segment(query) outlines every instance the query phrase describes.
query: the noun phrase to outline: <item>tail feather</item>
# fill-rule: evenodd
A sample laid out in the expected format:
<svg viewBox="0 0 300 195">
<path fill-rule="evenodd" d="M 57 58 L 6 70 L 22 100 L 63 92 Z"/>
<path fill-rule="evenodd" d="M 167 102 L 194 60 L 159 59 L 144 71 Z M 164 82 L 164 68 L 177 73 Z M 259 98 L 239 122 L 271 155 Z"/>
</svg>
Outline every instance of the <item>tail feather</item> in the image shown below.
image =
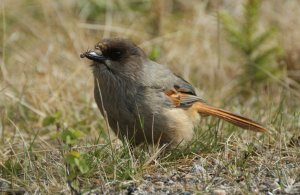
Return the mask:
<svg viewBox="0 0 300 195">
<path fill-rule="evenodd" d="M 196 108 L 200 114 L 205 114 L 215 116 L 242 128 L 250 130 L 260 132 L 264 132 L 268 130 L 258 123 L 252 120 L 238 115 L 221 109 L 199 102 L 198 102 L 194 104 L 196 107 Z"/>
</svg>

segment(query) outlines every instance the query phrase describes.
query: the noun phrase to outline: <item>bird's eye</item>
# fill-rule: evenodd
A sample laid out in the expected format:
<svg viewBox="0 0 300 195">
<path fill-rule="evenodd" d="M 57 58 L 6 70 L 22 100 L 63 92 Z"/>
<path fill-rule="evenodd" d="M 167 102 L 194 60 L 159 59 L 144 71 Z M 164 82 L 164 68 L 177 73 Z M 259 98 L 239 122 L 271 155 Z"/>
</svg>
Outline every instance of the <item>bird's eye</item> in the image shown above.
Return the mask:
<svg viewBox="0 0 300 195">
<path fill-rule="evenodd" d="M 110 55 L 109 55 L 112 60 L 119 60 L 122 56 L 122 51 L 118 50 L 112 50 L 111 52 L 110 50 Z"/>
</svg>

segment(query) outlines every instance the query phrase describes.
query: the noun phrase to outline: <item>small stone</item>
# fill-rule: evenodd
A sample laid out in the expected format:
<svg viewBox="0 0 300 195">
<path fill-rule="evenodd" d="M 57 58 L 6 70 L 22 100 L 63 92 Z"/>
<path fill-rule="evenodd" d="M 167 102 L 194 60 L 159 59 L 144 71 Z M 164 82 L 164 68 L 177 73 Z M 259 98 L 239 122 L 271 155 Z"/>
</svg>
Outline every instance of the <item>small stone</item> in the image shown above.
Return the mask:
<svg viewBox="0 0 300 195">
<path fill-rule="evenodd" d="M 173 180 L 169 180 L 167 184 L 169 185 L 173 185 L 174 183 L 174 181 Z"/>
<path fill-rule="evenodd" d="M 159 181 L 154 183 L 156 184 L 154 185 L 160 186 L 160 187 L 164 186 L 164 182 Z"/>
<path fill-rule="evenodd" d="M 144 175 L 143 179 L 144 177 L 144 180 L 151 181 L 152 179 L 153 178 L 149 175 L 148 174 Z"/>
<path fill-rule="evenodd" d="M 127 189 L 127 194 L 130 195 L 134 193 L 137 189 L 136 187 L 132 186 L 128 186 Z"/>
<path fill-rule="evenodd" d="M 213 194 L 216 195 L 226 195 L 226 191 L 221 189 L 216 189 L 218 190 L 214 190 Z"/>
<path fill-rule="evenodd" d="M 183 192 L 179 194 L 181 195 L 191 195 L 191 193 L 186 191 L 187 192 Z"/>
<path fill-rule="evenodd" d="M 10 187 L 8 183 L 3 181 L 0 181 L 0 193 L 1 191 L 1 190 L 5 190 L 10 188 Z"/>
<path fill-rule="evenodd" d="M 206 169 L 205 171 L 204 167 L 201 166 L 201 165 L 194 163 L 192 169 L 190 170 L 194 173 L 198 174 L 202 174 L 206 173 Z"/>
<path fill-rule="evenodd" d="M 163 192 L 166 194 L 170 194 L 170 192 L 168 188 L 163 188 L 162 191 Z"/>
<path fill-rule="evenodd" d="M 191 179 L 195 177 L 190 174 L 187 174 L 183 177 L 186 179 Z"/>
</svg>

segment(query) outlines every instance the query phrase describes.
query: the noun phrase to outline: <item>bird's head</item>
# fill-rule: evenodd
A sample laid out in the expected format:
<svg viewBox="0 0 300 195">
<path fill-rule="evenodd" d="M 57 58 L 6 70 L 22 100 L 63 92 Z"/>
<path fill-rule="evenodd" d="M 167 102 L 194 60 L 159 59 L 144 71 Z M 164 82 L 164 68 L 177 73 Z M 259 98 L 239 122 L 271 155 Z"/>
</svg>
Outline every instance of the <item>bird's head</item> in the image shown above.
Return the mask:
<svg viewBox="0 0 300 195">
<path fill-rule="evenodd" d="M 79 56 L 83 58 L 85 57 L 93 61 L 92 67 L 96 68 L 105 68 L 109 70 L 119 72 L 133 71 L 138 68 L 142 66 L 143 61 L 146 57 L 142 49 L 130 41 L 126 39 L 117 38 L 105 39 L 99 42 L 95 47 L 95 51 L 86 51 Z"/>
</svg>

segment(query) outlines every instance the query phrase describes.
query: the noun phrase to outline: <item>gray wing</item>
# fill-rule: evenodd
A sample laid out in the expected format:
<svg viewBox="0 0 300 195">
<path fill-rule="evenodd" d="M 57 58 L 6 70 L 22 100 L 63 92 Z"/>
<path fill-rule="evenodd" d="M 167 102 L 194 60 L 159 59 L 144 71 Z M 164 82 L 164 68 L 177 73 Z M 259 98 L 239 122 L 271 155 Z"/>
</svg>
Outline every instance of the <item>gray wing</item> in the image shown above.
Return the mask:
<svg viewBox="0 0 300 195">
<path fill-rule="evenodd" d="M 149 60 L 150 61 L 148 61 L 144 63 L 143 72 L 143 81 L 142 85 L 145 86 L 158 89 L 167 90 L 179 88 L 186 90 L 186 92 L 191 94 L 196 95 L 195 91 L 192 85 L 180 77 L 174 74 L 169 68 L 165 66 Z"/>
<path fill-rule="evenodd" d="M 204 102 L 203 101 L 200 97 L 198 97 L 193 86 L 188 82 L 179 76 L 174 74 L 169 68 L 164 65 L 158 64 L 152 61 L 147 61 L 144 66 L 144 70 L 143 68 L 144 74 L 143 81 L 144 81 L 143 85 L 150 88 L 157 90 L 161 92 L 160 94 L 155 94 L 158 96 L 162 96 L 159 98 L 163 98 L 168 106 L 172 105 L 172 101 L 170 101 L 169 97 L 166 95 L 168 91 L 173 91 L 177 93 L 182 93 L 187 95 L 182 99 L 181 100 L 180 106 L 185 106 L 183 107 L 190 106 L 193 102 L 200 101 Z M 160 97 L 151 97 L 155 99 Z"/>
</svg>

